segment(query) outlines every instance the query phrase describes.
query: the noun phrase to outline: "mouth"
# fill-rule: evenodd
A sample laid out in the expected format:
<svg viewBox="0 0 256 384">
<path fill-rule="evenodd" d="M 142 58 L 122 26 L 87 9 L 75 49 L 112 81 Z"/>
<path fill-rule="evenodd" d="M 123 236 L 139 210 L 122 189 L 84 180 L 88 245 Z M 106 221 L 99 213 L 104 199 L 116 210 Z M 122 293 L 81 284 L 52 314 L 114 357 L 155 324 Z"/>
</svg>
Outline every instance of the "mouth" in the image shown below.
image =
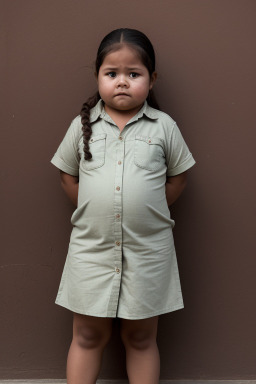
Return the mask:
<svg viewBox="0 0 256 384">
<path fill-rule="evenodd" d="M 128 94 L 123 92 L 119 92 L 119 93 L 114 96 L 130 96 Z"/>
</svg>

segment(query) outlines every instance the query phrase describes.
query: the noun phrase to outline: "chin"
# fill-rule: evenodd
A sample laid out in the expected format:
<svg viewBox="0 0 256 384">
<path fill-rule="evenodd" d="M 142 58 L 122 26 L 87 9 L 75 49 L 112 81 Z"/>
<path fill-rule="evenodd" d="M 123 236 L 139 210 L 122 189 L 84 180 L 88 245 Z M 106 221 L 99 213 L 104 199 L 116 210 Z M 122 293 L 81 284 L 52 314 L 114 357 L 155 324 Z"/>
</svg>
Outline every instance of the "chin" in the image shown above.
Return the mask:
<svg viewBox="0 0 256 384">
<path fill-rule="evenodd" d="M 134 109 L 134 107 L 120 104 L 118 105 L 116 105 L 112 107 L 118 110 L 122 110 L 127 111 L 133 109 Z"/>
</svg>

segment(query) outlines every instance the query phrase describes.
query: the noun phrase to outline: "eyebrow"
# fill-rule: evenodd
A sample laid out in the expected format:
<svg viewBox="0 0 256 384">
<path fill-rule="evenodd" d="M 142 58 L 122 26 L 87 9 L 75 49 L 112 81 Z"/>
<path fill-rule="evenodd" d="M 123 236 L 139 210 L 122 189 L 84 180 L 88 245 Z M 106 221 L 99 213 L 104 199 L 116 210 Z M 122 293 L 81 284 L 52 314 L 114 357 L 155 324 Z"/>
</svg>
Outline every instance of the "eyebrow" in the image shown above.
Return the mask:
<svg viewBox="0 0 256 384">
<path fill-rule="evenodd" d="M 104 70 L 111 71 L 115 71 L 119 69 L 119 67 L 107 67 L 105 68 L 104 69 Z M 137 67 L 128 67 L 127 69 L 130 71 L 138 71 L 142 69 L 138 67 Z"/>
<path fill-rule="evenodd" d="M 115 70 L 118 68 L 116 67 L 105 67 L 104 70 Z"/>
</svg>

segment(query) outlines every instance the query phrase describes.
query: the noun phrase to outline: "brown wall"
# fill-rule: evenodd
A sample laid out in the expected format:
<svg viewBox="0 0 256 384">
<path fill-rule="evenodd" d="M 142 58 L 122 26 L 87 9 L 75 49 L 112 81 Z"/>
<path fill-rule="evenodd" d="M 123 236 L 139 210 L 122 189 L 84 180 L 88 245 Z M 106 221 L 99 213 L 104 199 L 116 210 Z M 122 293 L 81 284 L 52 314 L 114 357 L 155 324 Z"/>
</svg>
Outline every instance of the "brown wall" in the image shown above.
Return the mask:
<svg viewBox="0 0 256 384">
<path fill-rule="evenodd" d="M 0 378 L 63 378 L 65 374 L 65 360 L 71 337 L 72 314 L 55 305 L 54 302 L 66 254 L 71 226 L 69 222 L 72 208 L 60 188 L 58 172 L 49 162 L 69 124 L 79 111 L 81 104 L 95 89 L 92 66 L 98 44 L 103 36 L 112 29 L 125 26 L 140 29 L 148 35 L 156 48 L 159 77 L 156 87 L 156 93 L 163 110 L 170 114 L 178 123 L 197 162 L 190 174 L 188 187 L 172 211 L 176 221 L 175 238 L 185 304 L 185 309 L 163 316 L 160 321 L 158 338 L 162 362 L 162 377 L 172 379 L 251 379 L 256 377 L 255 288 L 255 142 L 256 138 L 255 123 L 255 30 L 256 2 L 252 0 L 72 0 L 2 0 L 0 4 L 1 24 L 1 97 L 1 198 L 2 208 L 0 284 L 1 306 Z M 119 339 L 117 322 L 114 329 L 113 339 L 106 352 L 102 373 L 103 378 L 125 377 L 124 352 Z"/>
</svg>

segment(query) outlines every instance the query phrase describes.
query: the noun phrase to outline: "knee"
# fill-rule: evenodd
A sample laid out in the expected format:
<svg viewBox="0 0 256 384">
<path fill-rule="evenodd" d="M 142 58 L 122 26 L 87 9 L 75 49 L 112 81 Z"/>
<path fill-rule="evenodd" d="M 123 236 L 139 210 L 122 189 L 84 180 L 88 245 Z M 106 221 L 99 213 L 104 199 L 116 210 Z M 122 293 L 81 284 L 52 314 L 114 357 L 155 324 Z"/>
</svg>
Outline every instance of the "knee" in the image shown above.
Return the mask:
<svg viewBox="0 0 256 384">
<path fill-rule="evenodd" d="M 77 329 L 76 333 L 73 337 L 73 339 L 79 346 L 80 347 L 84 349 L 90 349 L 103 348 L 108 342 L 112 333 L 108 330 L 101 330 L 90 328 L 88 328 L 82 327 Z"/>
<path fill-rule="evenodd" d="M 130 348 L 138 350 L 144 350 L 149 348 L 154 344 L 156 343 L 155 337 L 151 333 L 146 330 L 135 330 L 130 332 L 122 331 L 121 333 L 121 337 L 124 344 L 125 348 Z"/>
</svg>

